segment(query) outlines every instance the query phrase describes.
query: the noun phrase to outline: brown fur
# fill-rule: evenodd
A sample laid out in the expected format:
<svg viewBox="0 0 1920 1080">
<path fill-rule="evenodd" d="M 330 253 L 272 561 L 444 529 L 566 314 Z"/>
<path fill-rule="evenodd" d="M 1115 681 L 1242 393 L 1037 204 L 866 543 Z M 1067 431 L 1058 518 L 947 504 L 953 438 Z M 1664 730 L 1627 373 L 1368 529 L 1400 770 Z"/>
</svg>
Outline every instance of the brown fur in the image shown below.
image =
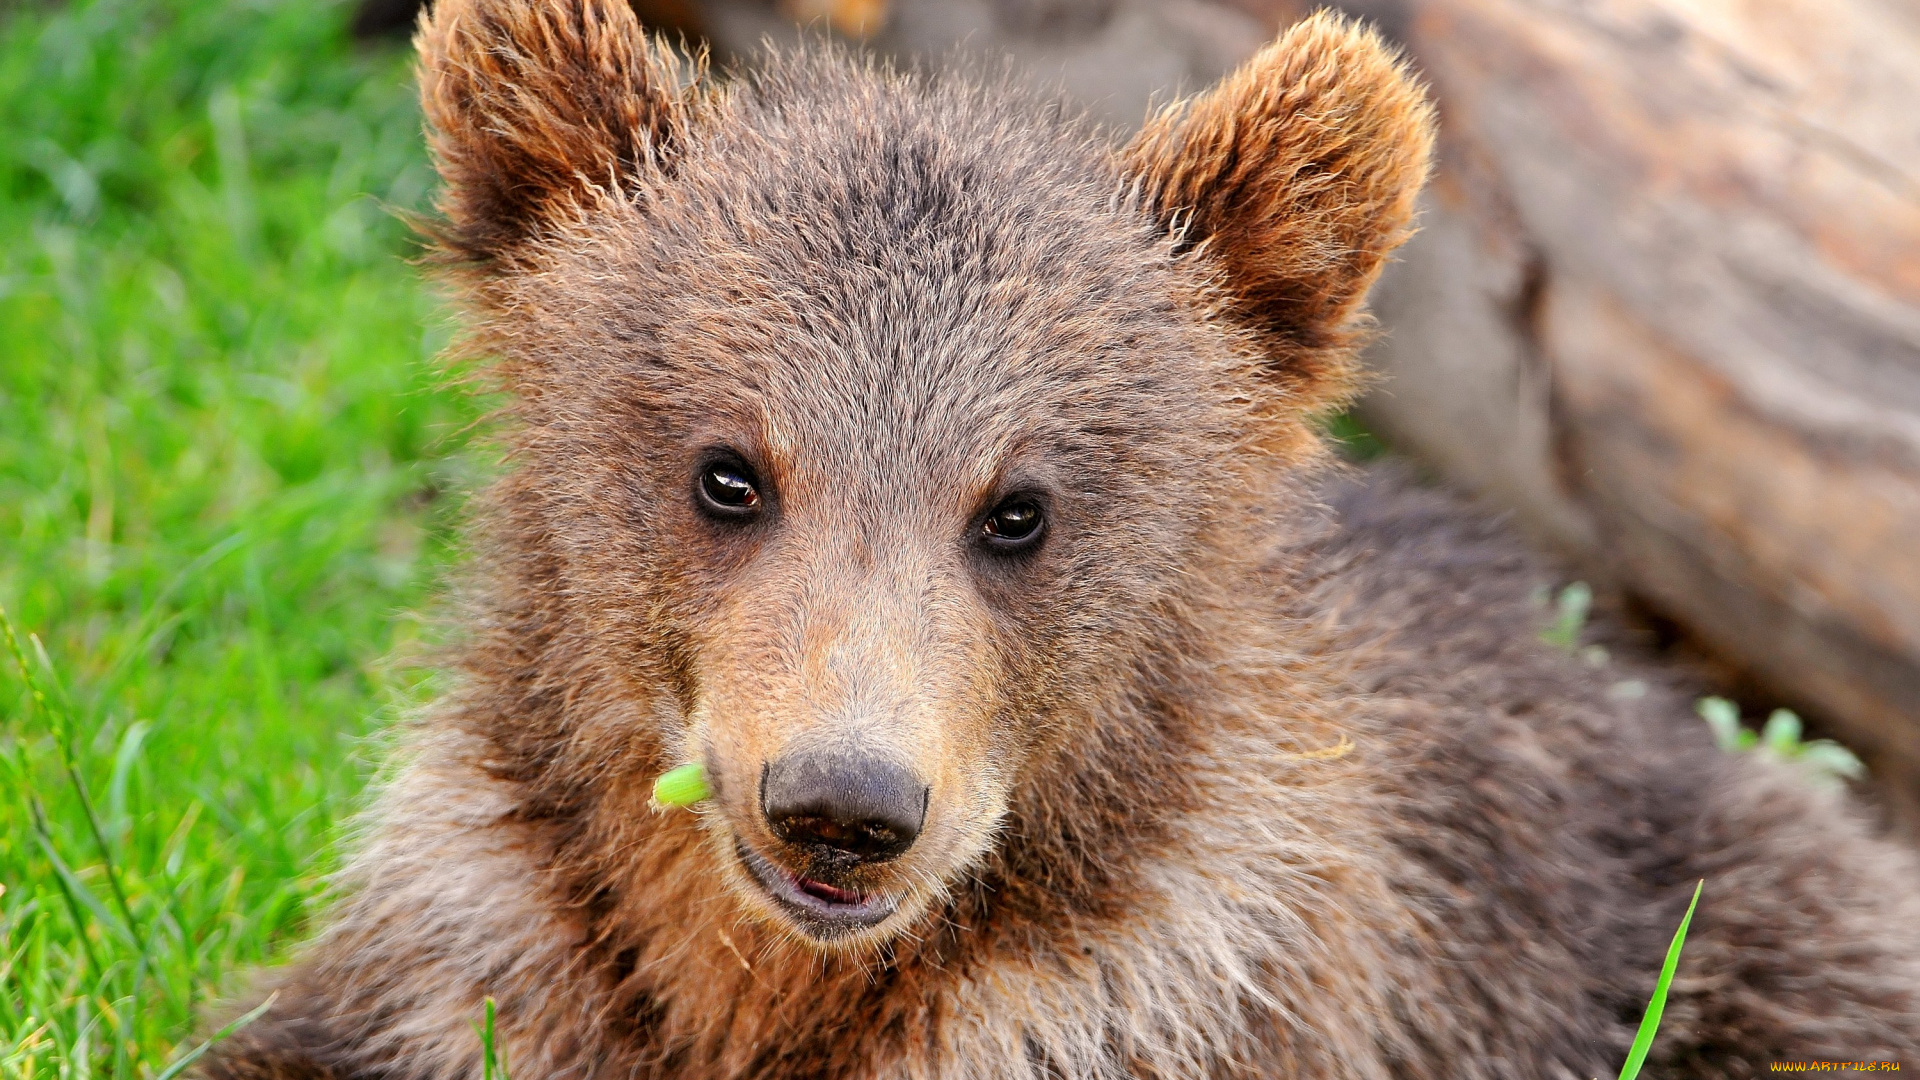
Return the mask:
<svg viewBox="0 0 1920 1080">
<path fill-rule="evenodd" d="M 1390 253 L 1410 235 L 1415 199 L 1430 167 L 1433 109 L 1394 55 L 1354 36 L 1350 26 L 1325 18 L 1305 21 L 1199 100 L 1174 104 L 1152 119 L 1123 152 L 1123 167 L 1142 180 L 1153 207 L 1181 236 L 1179 247 L 1192 246 L 1218 263 L 1235 317 L 1261 333 L 1269 361 L 1309 409 L 1341 404 L 1354 383 L 1359 308 Z"/>
<path fill-rule="evenodd" d="M 211 1080 L 477 1077 L 479 1003 L 492 995 L 515 1077 L 1588 1077 L 1617 1067 L 1693 878 L 1710 878 L 1658 1056 L 1671 1077 L 1751 1076 L 1769 1057 L 1920 1058 L 1920 871 L 1788 767 L 1717 753 L 1673 689 L 1615 702 L 1601 676 L 1540 645 L 1528 593 L 1542 574 L 1494 525 L 1386 473 L 1365 482 L 1329 474 L 1311 413 L 1350 391 L 1364 290 L 1405 231 L 1431 139 L 1429 108 L 1406 72 L 1373 35 L 1325 15 L 1298 26 L 1212 94 L 1161 116 L 1124 152 L 1012 93 L 875 72 L 832 52 L 786 56 L 724 88 L 677 71 L 610 0 L 443 0 L 421 36 L 423 91 L 447 188 L 442 246 L 470 313 L 471 342 L 513 394 L 507 474 L 484 498 L 461 685 L 421 724 L 377 805 L 327 931 L 277 977 L 273 1011 L 210 1056 Z M 926 826 L 901 858 L 851 871 L 847 886 L 897 905 L 877 927 L 826 941 L 793 923 L 744 870 L 737 849 L 805 869 L 758 813 L 755 780 L 777 754 L 824 745 L 892 755 L 930 783 Z M 769 496 L 751 525 L 720 525 L 696 511 L 692 485 L 716 446 L 749 463 Z M 974 543 L 982 516 L 1012 491 L 1044 499 L 1049 531 L 1029 554 L 995 557 Z M 716 793 L 694 813 L 649 810 L 651 779 L 687 760 L 705 761 Z"/>
</svg>

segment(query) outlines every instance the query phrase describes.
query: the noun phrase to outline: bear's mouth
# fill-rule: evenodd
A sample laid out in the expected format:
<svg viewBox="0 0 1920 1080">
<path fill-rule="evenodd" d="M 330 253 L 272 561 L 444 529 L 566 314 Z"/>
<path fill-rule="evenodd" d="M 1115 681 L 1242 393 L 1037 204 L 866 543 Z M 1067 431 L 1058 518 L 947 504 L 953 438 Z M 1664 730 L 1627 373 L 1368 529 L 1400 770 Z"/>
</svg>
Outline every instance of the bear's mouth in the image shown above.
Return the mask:
<svg viewBox="0 0 1920 1080">
<path fill-rule="evenodd" d="M 823 940 L 835 939 L 878 925 L 894 913 L 898 903 L 882 894 L 857 892 L 799 876 L 780 867 L 737 840 L 736 855 L 763 892 L 806 933 Z"/>
</svg>

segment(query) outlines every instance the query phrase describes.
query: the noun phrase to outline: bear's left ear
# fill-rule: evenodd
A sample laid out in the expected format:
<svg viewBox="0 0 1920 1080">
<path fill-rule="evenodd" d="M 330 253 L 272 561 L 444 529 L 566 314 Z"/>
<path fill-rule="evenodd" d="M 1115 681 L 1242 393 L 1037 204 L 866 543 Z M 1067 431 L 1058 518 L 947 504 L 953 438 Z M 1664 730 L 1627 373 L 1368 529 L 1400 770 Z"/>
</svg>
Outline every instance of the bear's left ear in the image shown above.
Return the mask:
<svg viewBox="0 0 1920 1080">
<path fill-rule="evenodd" d="M 1121 168 L 1139 184 L 1149 211 L 1176 239 L 1179 249 L 1215 261 L 1232 311 L 1262 339 L 1275 373 L 1308 409 L 1342 404 L 1357 386 L 1356 349 L 1365 334 L 1359 308 L 1389 253 L 1410 235 L 1415 198 L 1427 175 L 1434 137 L 1434 114 L 1423 88 L 1395 51 L 1364 27 L 1323 11 L 1299 23 L 1206 94 L 1162 110 L 1122 151 Z"/>
<path fill-rule="evenodd" d="M 437 238 L 446 254 L 483 266 L 506 260 L 569 211 L 567 205 L 628 184 L 645 172 L 667 166 L 691 125 L 703 91 L 669 50 L 648 38 L 625 0 L 438 0 L 417 34 L 421 95 L 436 164 L 446 187 L 438 205 L 447 220 Z"/>
</svg>

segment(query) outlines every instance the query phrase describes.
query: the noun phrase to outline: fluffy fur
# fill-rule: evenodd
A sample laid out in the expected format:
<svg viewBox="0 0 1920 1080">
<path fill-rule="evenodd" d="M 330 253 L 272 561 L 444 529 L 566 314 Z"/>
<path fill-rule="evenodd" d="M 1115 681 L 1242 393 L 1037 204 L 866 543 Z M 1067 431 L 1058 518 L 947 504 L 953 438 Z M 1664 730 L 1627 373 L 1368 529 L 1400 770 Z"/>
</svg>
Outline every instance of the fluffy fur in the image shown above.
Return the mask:
<svg viewBox="0 0 1920 1080">
<path fill-rule="evenodd" d="M 1617 1067 L 1694 878 L 1710 879 L 1656 1057 L 1670 1077 L 1752 1076 L 1770 1058 L 1920 1059 L 1920 872 L 1845 806 L 1784 766 L 1719 754 L 1661 679 L 1638 701 L 1610 699 L 1602 677 L 1539 644 L 1529 593 L 1543 573 L 1492 524 L 1390 474 L 1343 479 L 1324 461 L 1311 414 L 1350 391 L 1364 291 L 1407 226 L 1431 141 L 1429 106 L 1406 71 L 1372 34 L 1326 15 L 1303 22 L 1210 95 L 1164 114 L 1124 151 L 1012 93 L 878 72 L 830 51 L 788 55 L 722 88 L 672 65 L 609 0 L 442 0 L 421 36 L 423 92 L 446 185 L 442 254 L 469 312 L 470 341 L 511 393 L 507 475 L 483 498 L 461 683 L 412 734 L 323 935 L 261 988 L 279 993 L 270 1014 L 209 1055 L 209 1080 L 477 1077 L 476 1016 L 491 995 L 514 1076 L 541 1077 L 1592 1077 Z M 775 755 L 822 744 L 890 753 L 929 783 L 927 825 L 905 856 L 849 873 L 844 886 L 894 905 L 880 925 L 828 940 L 791 921 L 742 866 L 742 850 L 806 868 L 761 820 L 753 780 Z M 722 523 L 696 509 L 698 476 L 719 449 L 751 467 L 767 498 L 751 523 Z M 980 546 L 982 516 L 1014 494 L 1045 506 L 1043 541 L 1015 558 Z M 693 813 L 649 810 L 651 779 L 686 760 L 705 761 L 716 795 Z"/>
<path fill-rule="evenodd" d="M 1123 167 L 1141 182 L 1155 212 L 1178 237 L 1176 251 L 1191 247 L 1220 267 L 1235 319 L 1260 334 L 1269 365 L 1295 394 L 1310 397 L 1313 408 L 1338 404 L 1355 382 L 1354 354 L 1366 323 L 1355 316 L 1388 257 L 1410 234 L 1415 200 L 1429 169 L 1434 115 L 1422 89 L 1390 52 L 1336 19 L 1316 18 L 1302 23 L 1200 99 L 1174 104 L 1150 120 L 1123 152 Z"/>
</svg>

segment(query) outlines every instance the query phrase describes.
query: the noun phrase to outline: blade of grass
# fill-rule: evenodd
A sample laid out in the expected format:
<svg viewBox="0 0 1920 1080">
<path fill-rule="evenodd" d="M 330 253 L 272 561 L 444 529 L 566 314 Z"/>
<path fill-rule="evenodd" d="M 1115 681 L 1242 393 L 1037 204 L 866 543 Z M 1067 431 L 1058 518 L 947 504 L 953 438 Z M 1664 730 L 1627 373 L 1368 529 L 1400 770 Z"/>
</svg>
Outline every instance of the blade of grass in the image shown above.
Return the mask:
<svg viewBox="0 0 1920 1080">
<path fill-rule="evenodd" d="M 1670 987 L 1675 975 L 1685 937 L 1704 884 L 1704 879 L 1697 884 L 1691 901 L 1668 950 L 1657 984 L 1625 1063 L 1619 1075 L 1619 1080 L 1634 1080 L 1639 1073 L 1657 1033 Z"/>
<path fill-rule="evenodd" d="M 144 741 L 152 726 L 145 720 L 137 720 L 129 725 L 119 740 L 114 757 L 114 764 L 108 787 L 108 813 L 116 839 L 124 839 L 130 827 L 127 805 L 127 791 L 132 771 L 137 764 L 142 752 Z"/>
<path fill-rule="evenodd" d="M 128 1008 L 123 1016 L 115 1047 L 114 1074 L 116 1079 L 132 1076 L 135 1067 L 136 1037 L 136 1025 L 140 1010 L 142 986 L 146 978 L 153 953 L 154 938 L 160 930 L 156 925 L 150 927 L 140 949 L 133 975 Z"/>
<path fill-rule="evenodd" d="M 503 1053 L 498 1046 L 496 1035 L 496 1004 L 494 998 L 487 996 L 483 1004 L 483 1022 L 474 1026 L 482 1045 L 483 1080 L 510 1080 Z"/>
<path fill-rule="evenodd" d="M 0 606 L 0 630 L 28 691 L 32 705 L 52 726 L 63 769 L 79 803 L 101 856 L 110 891 L 122 917 L 131 940 L 138 939 L 137 925 L 109 843 L 78 765 L 70 708 L 51 661 L 37 635 L 28 635 L 42 668 L 53 682 L 59 702 L 57 707 L 44 692 L 19 642 L 5 606 Z M 43 841 L 50 841 L 50 833 Z"/>
<path fill-rule="evenodd" d="M 119 931 L 131 944 L 134 940 L 71 868 L 60 855 L 43 820 L 35 822 L 34 831 L 35 838 L 70 896 L 74 897 L 92 913 L 100 926 Z M 78 930 L 84 934 L 85 921 L 79 921 Z"/>
<path fill-rule="evenodd" d="M 15 784 L 24 797 L 34 837 L 55 868 L 55 884 L 61 895 L 73 925 L 75 936 L 87 961 L 88 968 L 97 978 L 105 975 L 105 969 L 87 933 L 88 921 L 82 910 L 81 898 L 74 893 L 75 886 L 85 890 L 57 854 L 44 806 L 31 786 L 31 769 L 26 757 L 24 739 L 17 737 L 12 740 L 12 752 L 8 763 L 14 774 Z M 87 895 L 92 907 L 104 917 L 104 912 L 97 900 Z M 11 626 L 4 623 L 4 611 L 0 611 L 0 628 L 4 628 L 11 638 Z"/>
<path fill-rule="evenodd" d="M 267 1012 L 277 998 L 277 993 L 270 996 L 258 1006 L 224 1026 L 192 1050 L 178 1058 L 157 1075 L 153 1080 L 173 1080 L 200 1058 L 213 1046 L 229 1037 Z"/>
<path fill-rule="evenodd" d="M 74 934 L 88 963 L 88 968 L 97 978 L 105 975 L 105 969 L 91 939 L 87 934 L 88 921 L 82 913 L 80 901 L 71 888 L 72 876 L 55 854 L 53 861 L 56 870 L 55 883 L 60 892 L 74 926 Z M 44 811 L 37 798 L 29 793 L 28 800 L 36 839 L 47 853 L 54 851 L 46 824 Z"/>
</svg>

